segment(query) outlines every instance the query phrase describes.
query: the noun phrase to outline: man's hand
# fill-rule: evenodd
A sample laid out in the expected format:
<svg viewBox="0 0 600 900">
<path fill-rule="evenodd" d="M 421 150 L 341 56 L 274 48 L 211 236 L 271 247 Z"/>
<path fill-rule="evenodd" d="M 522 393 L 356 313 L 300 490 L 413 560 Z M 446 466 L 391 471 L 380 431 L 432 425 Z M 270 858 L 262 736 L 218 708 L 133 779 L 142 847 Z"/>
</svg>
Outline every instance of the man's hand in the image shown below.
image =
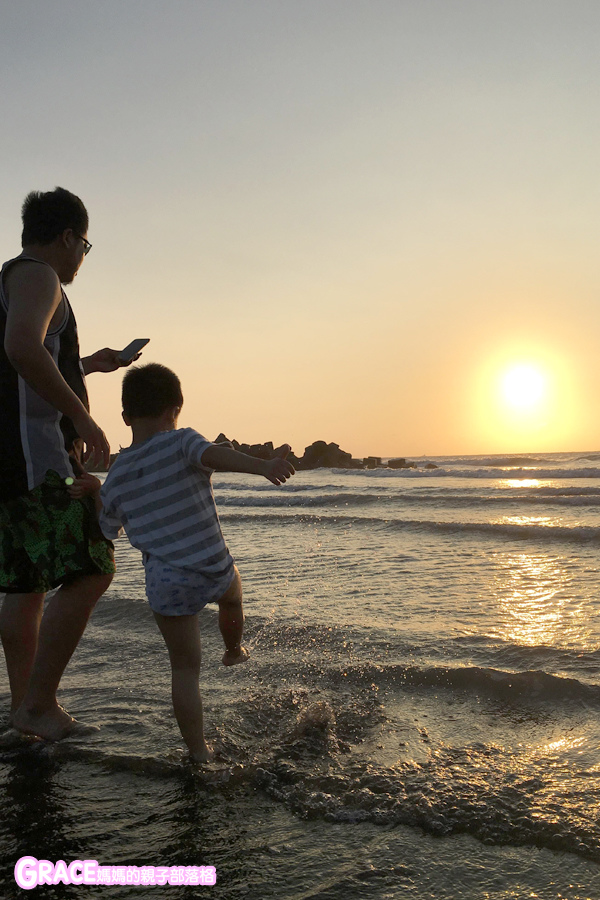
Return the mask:
<svg viewBox="0 0 600 900">
<path fill-rule="evenodd" d="M 88 413 L 83 410 L 81 414 L 72 419 L 75 428 L 78 434 L 84 441 L 86 448 L 83 458 L 84 462 L 90 460 L 93 467 L 102 461 L 106 469 L 110 459 L 110 447 L 106 437 L 102 430 L 94 421 Z"/>
<path fill-rule="evenodd" d="M 282 484 L 295 473 L 294 467 L 287 461 L 286 457 L 291 449 L 290 445 L 285 444 L 276 451 L 277 456 L 272 459 L 265 462 L 265 467 L 264 476 L 274 484 L 278 486 Z"/>
<path fill-rule="evenodd" d="M 83 368 L 86 375 L 95 372 L 112 372 L 122 367 L 128 366 L 140 357 L 141 353 L 136 354 L 132 359 L 124 361 L 118 356 L 121 351 L 108 348 L 104 348 L 87 357 L 82 359 Z"/>
</svg>

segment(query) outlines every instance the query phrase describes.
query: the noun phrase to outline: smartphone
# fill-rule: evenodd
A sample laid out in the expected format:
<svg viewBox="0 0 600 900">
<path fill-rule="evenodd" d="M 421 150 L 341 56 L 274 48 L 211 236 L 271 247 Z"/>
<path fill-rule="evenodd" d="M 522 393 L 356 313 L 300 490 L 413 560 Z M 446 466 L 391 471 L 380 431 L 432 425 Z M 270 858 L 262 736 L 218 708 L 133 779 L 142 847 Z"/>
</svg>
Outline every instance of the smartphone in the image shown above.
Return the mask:
<svg viewBox="0 0 600 900">
<path fill-rule="evenodd" d="M 118 355 L 121 360 L 129 362 L 131 360 L 140 352 L 142 348 L 146 346 L 150 339 L 143 338 L 145 339 L 135 339 L 121 351 Z"/>
</svg>

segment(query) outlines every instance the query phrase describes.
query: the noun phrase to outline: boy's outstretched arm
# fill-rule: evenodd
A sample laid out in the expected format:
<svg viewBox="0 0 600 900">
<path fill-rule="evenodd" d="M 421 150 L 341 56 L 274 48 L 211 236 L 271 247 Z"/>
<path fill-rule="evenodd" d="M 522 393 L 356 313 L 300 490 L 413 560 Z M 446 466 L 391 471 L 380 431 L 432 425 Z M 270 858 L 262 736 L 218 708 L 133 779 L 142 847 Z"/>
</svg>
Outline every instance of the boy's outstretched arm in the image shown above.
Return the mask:
<svg viewBox="0 0 600 900">
<path fill-rule="evenodd" d="M 295 473 L 295 469 L 285 458 L 291 449 L 289 445 L 284 445 L 277 451 L 278 455 L 269 461 L 256 458 L 222 445 L 213 444 L 205 450 L 202 456 L 202 464 L 210 468 L 220 471 L 242 472 L 244 473 L 262 475 L 276 485 L 282 484 Z"/>
</svg>

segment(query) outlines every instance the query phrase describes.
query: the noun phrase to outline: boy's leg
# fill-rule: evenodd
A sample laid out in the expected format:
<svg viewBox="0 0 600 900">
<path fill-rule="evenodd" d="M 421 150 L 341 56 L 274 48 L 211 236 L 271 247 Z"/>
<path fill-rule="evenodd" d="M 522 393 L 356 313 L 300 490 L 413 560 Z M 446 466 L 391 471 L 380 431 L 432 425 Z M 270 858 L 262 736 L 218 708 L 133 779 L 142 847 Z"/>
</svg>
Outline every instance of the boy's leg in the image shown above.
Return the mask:
<svg viewBox="0 0 600 900">
<path fill-rule="evenodd" d="M 59 740 L 72 732 L 78 723 L 57 703 L 56 694 L 62 675 L 82 635 L 91 613 L 97 601 L 111 583 L 112 575 L 97 574 L 84 576 L 60 588 L 48 604 L 41 620 L 37 650 L 28 688 L 22 703 L 14 718 L 15 727 L 24 732 L 35 734 L 48 740 Z"/>
<path fill-rule="evenodd" d="M 236 566 L 234 578 L 225 594 L 218 600 L 219 610 L 219 627 L 225 644 L 226 650 L 222 660 L 224 665 L 233 665 L 247 660 L 249 656 L 248 650 L 241 645 L 244 621 L 241 580 Z"/>
<path fill-rule="evenodd" d="M 200 637 L 198 615 L 165 616 L 153 611 L 153 614 L 164 639 L 169 653 L 172 675 L 172 699 L 175 715 L 183 738 L 194 761 L 205 762 L 211 759 L 213 754 L 204 737 L 202 702 L 199 687 L 199 679 L 201 659 Z"/>
<path fill-rule="evenodd" d="M 26 692 L 33 665 L 38 643 L 38 634 L 43 611 L 45 593 L 31 593 L 27 594 L 9 594 L 5 596 L 0 613 L 0 634 L 4 651 L 11 695 L 11 721 L 16 710 L 21 704 Z"/>
</svg>

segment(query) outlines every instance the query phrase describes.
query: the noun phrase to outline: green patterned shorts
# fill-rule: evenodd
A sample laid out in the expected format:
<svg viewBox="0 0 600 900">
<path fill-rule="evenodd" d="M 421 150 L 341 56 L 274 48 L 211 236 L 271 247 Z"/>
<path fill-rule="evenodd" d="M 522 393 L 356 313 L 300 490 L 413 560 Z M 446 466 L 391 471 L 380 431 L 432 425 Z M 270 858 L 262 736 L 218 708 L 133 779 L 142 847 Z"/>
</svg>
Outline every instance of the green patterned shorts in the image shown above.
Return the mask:
<svg viewBox="0 0 600 900">
<path fill-rule="evenodd" d="M 43 483 L 30 492 L 0 505 L 0 593 L 44 593 L 61 584 L 82 576 L 93 574 L 113 574 L 115 570 L 113 544 L 103 536 L 98 523 L 93 497 L 86 497 L 81 500 L 72 499 L 63 480 L 56 472 L 49 470 Z"/>
</svg>

